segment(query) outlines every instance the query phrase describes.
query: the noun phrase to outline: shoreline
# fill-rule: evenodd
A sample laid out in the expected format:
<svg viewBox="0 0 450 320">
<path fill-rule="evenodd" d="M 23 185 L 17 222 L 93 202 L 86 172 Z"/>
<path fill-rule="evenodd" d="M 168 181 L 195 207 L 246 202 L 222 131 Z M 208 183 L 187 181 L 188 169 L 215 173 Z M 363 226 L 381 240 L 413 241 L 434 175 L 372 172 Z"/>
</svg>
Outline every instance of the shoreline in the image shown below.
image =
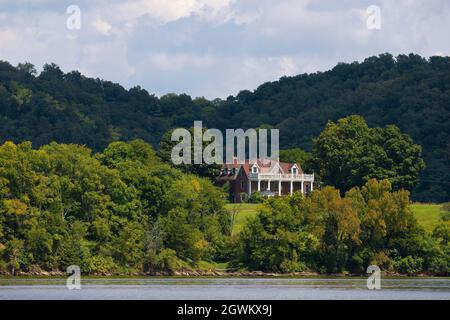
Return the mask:
<svg viewBox="0 0 450 320">
<path fill-rule="evenodd" d="M 182 277 L 195 278 L 210 277 L 225 278 L 229 277 L 238 278 L 312 278 L 320 277 L 343 278 L 348 278 L 367 277 L 368 273 L 329 273 L 307 272 L 279 273 L 255 271 L 229 271 L 207 270 L 180 270 L 176 271 L 142 272 L 122 273 L 101 273 L 81 274 L 86 277 L 113 278 L 118 278 L 122 277 L 126 278 L 141 277 Z M 14 275 L 9 273 L 1 273 L 0 278 L 18 278 L 22 277 L 26 278 L 30 277 L 45 278 L 67 277 L 69 275 L 62 271 L 42 271 L 38 272 L 18 272 Z M 383 277 L 400 277 L 404 278 L 411 277 L 425 277 L 448 278 L 450 275 L 434 274 L 423 273 L 417 274 L 404 274 L 388 272 L 380 272 Z"/>
</svg>

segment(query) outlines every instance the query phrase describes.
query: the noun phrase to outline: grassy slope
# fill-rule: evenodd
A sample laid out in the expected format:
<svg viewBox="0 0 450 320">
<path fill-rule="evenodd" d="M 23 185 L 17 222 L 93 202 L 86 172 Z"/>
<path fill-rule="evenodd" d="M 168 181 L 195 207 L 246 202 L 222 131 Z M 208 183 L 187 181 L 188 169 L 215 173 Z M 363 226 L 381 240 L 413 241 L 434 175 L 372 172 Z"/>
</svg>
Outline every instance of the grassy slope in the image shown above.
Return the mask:
<svg viewBox="0 0 450 320">
<path fill-rule="evenodd" d="M 251 217 L 256 215 L 258 208 L 261 205 L 257 204 L 227 204 L 226 207 L 229 212 L 232 213 L 234 208 L 236 207 L 237 211 L 233 228 L 233 234 L 235 234 L 241 230 L 243 230 L 242 229 L 246 222 L 248 217 Z"/>
<path fill-rule="evenodd" d="M 413 204 L 412 209 L 418 221 L 427 231 L 432 232 L 435 226 L 438 224 L 442 211 L 440 211 L 441 205 L 435 204 Z"/>
<path fill-rule="evenodd" d="M 432 232 L 434 228 L 439 221 L 441 212 L 440 209 L 441 206 L 437 204 L 413 204 L 412 209 L 418 221 L 427 231 Z M 242 229 L 245 224 L 248 217 L 255 216 L 260 205 L 256 204 L 227 204 L 226 208 L 227 208 L 231 213 L 235 205 L 238 211 L 233 229 L 233 233 L 237 233 Z"/>
</svg>

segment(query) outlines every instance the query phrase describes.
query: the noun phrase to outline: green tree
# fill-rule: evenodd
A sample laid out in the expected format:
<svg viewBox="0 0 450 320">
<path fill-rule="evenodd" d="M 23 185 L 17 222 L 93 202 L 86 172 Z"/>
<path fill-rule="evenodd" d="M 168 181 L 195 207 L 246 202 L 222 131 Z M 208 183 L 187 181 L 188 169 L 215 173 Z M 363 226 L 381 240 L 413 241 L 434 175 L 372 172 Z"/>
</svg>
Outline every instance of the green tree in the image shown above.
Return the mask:
<svg viewBox="0 0 450 320">
<path fill-rule="evenodd" d="M 361 243 L 360 239 L 361 235 L 360 221 L 357 209 L 353 204 L 351 200 L 346 198 L 341 198 L 339 191 L 331 187 L 326 187 L 321 190 L 312 194 L 312 196 L 306 199 L 304 206 L 307 220 L 314 226 L 312 229 L 321 240 L 321 242 L 318 259 L 318 265 L 323 267 L 329 272 L 340 272 L 346 269 L 352 254 Z"/>
<path fill-rule="evenodd" d="M 220 171 L 220 166 L 217 164 L 208 165 L 203 160 L 201 164 L 194 164 L 194 129 L 192 126 L 189 130 L 191 137 L 191 154 L 192 164 L 182 164 L 175 166 L 184 172 L 198 175 L 202 177 L 206 177 L 211 179 L 215 179 L 218 175 Z M 172 150 L 180 141 L 171 141 L 172 132 L 176 129 L 171 129 L 163 135 L 159 144 L 158 150 L 158 154 L 161 159 L 165 162 L 172 165 L 171 154 L 172 154 Z M 202 141 L 202 153 L 204 149 L 210 142 Z M 202 129 L 202 135 L 208 129 L 204 127 Z"/>
<path fill-rule="evenodd" d="M 313 164 L 312 162 L 313 158 L 311 154 L 312 153 L 307 152 L 302 149 L 298 148 L 294 148 L 292 149 L 280 150 L 280 161 L 285 162 L 292 163 L 296 163 L 301 166 L 301 168 L 306 172 L 310 172 L 313 168 Z"/>
<path fill-rule="evenodd" d="M 10 239 L 7 243 L 6 241 L 4 256 L 5 254 L 7 264 L 11 270 L 11 274 L 15 275 L 16 271 L 20 270 L 21 266 L 21 265 L 24 261 L 23 253 L 24 247 L 24 242 L 25 241 L 14 238 Z"/>
<path fill-rule="evenodd" d="M 236 265 L 244 266 L 253 270 L 259 270 L 281 272 L 288 272 L 303 271 L 309 267 L 311 262 L 310 258 L 314 253 L 318 246 L 318 239 L 307 231 L 304 227 L 303 223 L 304 219 L 303 214 L 299 211 L 298 202 L 303 200 L 297 195 L 293 200 L 285 198 L 271 198 L 266 202 L 264 207 L 259 211 L 257 216 L 249 221 L 239 235 L 234 252 Z M 295 203 L 293 207 L 291 201 Z"/>
<path fill-rule="evenodd" d="M 425 165 L 421 155 L 421 147 L 414 144 L 411 138 L 401 132 L 394 126 L 388 126 L 384 128 L 369 128 L 364 119 L 359 116 L 351 116 L 340 120 L 336 123 L 329 122 L 325 129 L 315 141 L 314 152 L 314 158 L 316 169 L 320 174 L 325 183 L 335 186 L 342 191 L 347 191 L 356 186 L 361 186 L 371 179 L 389 179 L 393 185 L 394 190 L 404 189 L 411 190 L 417 184 L 419 173 L 424 169 Z"/>
</svg>

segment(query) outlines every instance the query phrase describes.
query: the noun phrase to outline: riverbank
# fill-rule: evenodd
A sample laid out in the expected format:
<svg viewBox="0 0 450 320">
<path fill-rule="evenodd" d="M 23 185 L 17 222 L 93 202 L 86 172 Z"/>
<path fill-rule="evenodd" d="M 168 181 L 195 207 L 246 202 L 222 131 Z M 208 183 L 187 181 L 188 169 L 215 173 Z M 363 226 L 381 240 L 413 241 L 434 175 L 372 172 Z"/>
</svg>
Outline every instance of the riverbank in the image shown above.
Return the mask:
<svg viewBox="0 0 450 320">
<path fill-rule="evenodd" d="M 367 277 L 367 273 L 332 273 L 304 272 L 282 273 L 255 271 L 234 271 L 212 270 L 179 270 L 175 271 L 140 272 L 120 273 L 94 273 L 85 275 L 83 276 L 102 277 L 220 277 L 247 278 L 256 277 L 277 278 L 328 277 L 336 278 L 351 277 Z M 0 274 L 0 278 L 5 277 L 63 277 L 67 276 L 67 273 L 60 271 L 37 271 L 33 272 L 16 272 L 14 275 L 10 273 L 4 273 Z M 387 277 L 449 277 L 449 275 L 419 273 L 421 274 L 403 274 L 391 272 L 381 272 L 381 275 Z"/>
<path fill-rule="evenodd" d="M 403 300 L 407 299 L 428 300 L 450 300 L 450 278 L 424 277 L 382 277 L 380 290 L 368 290 L 366 277 L 289 277 L 190 277 L 93 277 L 82 277 L 80 290 L 70 290 L 67 286 L 66 278 L 58 277 L 16 277 L 0 279 L 0 300 L 155 300 L 278 300 Z"/>
</svg>

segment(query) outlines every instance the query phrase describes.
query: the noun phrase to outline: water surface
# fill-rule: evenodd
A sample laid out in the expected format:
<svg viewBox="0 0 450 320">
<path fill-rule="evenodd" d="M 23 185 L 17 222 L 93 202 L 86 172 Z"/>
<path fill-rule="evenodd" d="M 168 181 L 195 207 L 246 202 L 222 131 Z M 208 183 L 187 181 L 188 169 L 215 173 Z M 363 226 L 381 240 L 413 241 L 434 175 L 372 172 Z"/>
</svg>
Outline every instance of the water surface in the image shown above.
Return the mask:
<svg viewBox="0 0 450 320">
<path fill-rule="evenodd" d="M 178 278 L 148 277 L 146 278 L 81 278 L 81 290 L 69 290 L 66 286 L 66 280 L 62 278 L 0 278 L 0 300 L 11 299 L 77 299 L 109 299 L 157 300 L 161 299 L 182 300 L 188 299 L 193 300 L 217 299 L 234 300 L 249 299 L 286 300 L 284 299 L 303 300 L 317 299 L 322 300 L 340 299 L 349 300 L 384 300 L 415 299 L 426 300 L 431 299 L 450 300 L 450 278 L 383 278 L 381 284 L 381 290 L 368 290 L 366 284 L 366 278 L 234 278 Z"/>
</svg>

